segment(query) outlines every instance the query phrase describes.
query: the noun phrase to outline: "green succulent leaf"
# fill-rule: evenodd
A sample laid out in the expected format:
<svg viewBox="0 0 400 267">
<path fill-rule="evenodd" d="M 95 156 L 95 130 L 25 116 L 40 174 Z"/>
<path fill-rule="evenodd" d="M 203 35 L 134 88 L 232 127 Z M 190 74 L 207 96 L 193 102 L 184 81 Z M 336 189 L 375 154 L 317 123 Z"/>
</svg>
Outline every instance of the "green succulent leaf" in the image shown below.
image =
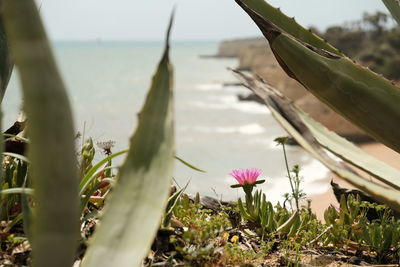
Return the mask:
<svg viewBox="0 0 400 267">
<path fill-rule="evenodd" d="M 183 188 L 173 194 L 173 195 L 169 197 L 167 204 L 163 221 L 163 225 L 164 227 L 168 227 L 169 224 L 171 219 L 173 210 L 179 201 L 179 199 L 188 186 L 189 184 L 188 182 Z"/>
<path fill-rule="evenodd" d="M 398 0 L 382 0 L 382 1 L 386 7 L 390 12 L 393 17 L 400 26 L 400 1 Z"/>
<path fill-rule="evenodd" d="M 29 163 L 29 159 L 26 157 L 22 155 L 14 153 L 8 152 L 3 152 L 3 155 L 6 156 L 13 157 L 13 158 L 21 160 L 25 162 Z"/>
<path fill-rule="evenodd" d="M 10 49 L 8 38 L 5 30 L 3 18 L 0 18 L 0 103 L 1 103 L 3 99 L 12 73 L 13 67 L 13 62 L 11 58 L 11 54 Z"/>
<path fill-rule="evenodd" d="M 169 61 L 169 35 L 172 24 L 172 16 L 167 35 L 166 48 L 152 81 L 152 84 L 144 105 L 139 115 L 139 120 L 137 128 L 131 140 L 131 145 L 125 162 L 120 171 L 118 180 L 109 199 L 106 203 L 100 225 L 95 232 L 88 250 L 82 263 L 82 267 L 123 266 L 140 266 L 150 247 L 164 212 L 170 188 L 174 159 L 174 142 L 172 66 Z"/>
<path fill-rule="evenodd" d="M 288 234 L 288 237 L 294 237 L 296 235 L 300 228 L 302 222 L 300 216 L 296 216 L 292 226 L 291 226 L 290 230 Z"/>
<path fill-rule="evenodd" d="M 244 84 L 256 94 L 262 98 L 274 117 L 289 134 L 306 150 L 314 157 L 320 161 L 333 172 L 353 185 L 370 195 L 377 200 L 382 202 L 400 212 L 400 196 L 396 190 L 377 184 L 358 175 L 351 169 L 327 155 L 314 136 L 312 131 L 308 128 L 307 121 L 303 121 L 298 108 L 294 108 L 292 103 L 286 99 L 275 89 L 261 81 L 246 75 L 236 72 Z M 387 184 L 391 183 L 391 177 L 381 177 L 381 180 Z"/>
<path fill-rule="evenodd" d="M 363 170 L 383 182 L 397 189 L 400 189 L 400 171 L 379 160 L 367 153 L 344 138 L 329 130 L 319 123 L 314 120 L 302 111 L 294 106 L 293 108 L 312 133 L 320 145 L 327 149 L 343 160 Z"/>
<path fill-rule="evenodd" d="M 297 209 L 284 223 L 277 228 L 277 231 L 283 233 L 289 233 L 293 225 L 297 224 L 297 220 L 298 222 L 300 219 L 299 211 Z"/>
<path fill-rule="evenodd" d="M 175 155 L 174 158 L 175 156 L 175 160 L 176 159 L 183 164 L 188 167 L 199 172 L 201 172 L 205 173 L 207 172 L 197 167 L 190 163 Z"/>
<path fill-rule="evenodd" d="M 277 226 L 277 224 L 274 218 L 275 217 L 275 213 L 271 202 L 267 202 L 267 214 L 268 218 L 267 225 L 267 230 L 270 232 L 272 232 L 276 230 Z"/>
<path fill-rule="evenodd" d="M 37 8 L 34 0 L 4 0 L 2 4 L 2 13 L 5 27 L 16 66 L 19 71 L 22 85 L 24 101 L 24 108 L 29 121 L 29 134 L 31 142 L 29 149 L 29 158 L 32 164 L 32 170 L 31 174 L 34 186 L 35 210 L 33 216 L 32 238 L 33 256 L 33 266 L 51 266 L 70 267 L 73 263 L 78 242 L 79 226 L 78 174 L 76 165 L 74 131 L 73 121 L 67 93 L 58 70 Z M 0 69 L 1 89 L 5 85 L 4 72 Z M 5 61 L 0 57 L 0 64 Z"/>
<path fill-rule="evenodd" d="M 334 110 L 361 128 L 372 137 L 400 153 L 400 130 L 397 126 L 400 119 L 400 110 L 398 106 L 400 99 L 400 89 L 387 80 L 371 71 L 356 64 L 349 59 L 316 47 L 305 42 L 299 40 L 281 30 L 272 23 L 270 18 L 265 18 L 251 9 L 246 9 L 270 43 L 271 48 L 281 66 L 289 76 L 298 81 L 309 91 Z"/>
<path fill-rule="evenodd" d="M 10 194 L 21 194 L 34 195 L 34 190 L 30 188 L 26 188 L 20 187 L 21 188 L 16 187 L 15 188 L 11 188 L 2 190 L 0 191 L 0 195 L 5 194 L 3 195 Z"/>
<path fill-rule="evenodd" d="M 238 207 L 243 218 L 249 221 L 253 221 L 253 218 L 252 217 L 247 211 L 244 207 L 242 200 L 239 197 L 238 202 Z"/>
<path fill-rule="evenodd" d="M 260 20 L 266 20 L 273 24 L 277 27 L 298 39 L 315 47 L 328 51 L 337 55 L 343 56 L 343 54 L 337 49 L 328 43 L 320 37 L 312 32 L 310 30 L 306 29 L 296 22 L 294 18 L 291 18 L 282 13 L 279 8 L 275 8 L 269 4 L 264 0 L 235 0 L 249 15 L 256 23 Z"/>
<path fill-rule="evenodd" d="M 79 187 L 79 195 L 82 195 L 90 184 L 103 170 L 108 168 L 111 169 L 111 167 L 104 167 L 105 164 L 106 164 L 112 159 L 116 157 L 124 154 L 128 152 L 128 150 L 124 150 L 119 152 L 111 154 L 99 162 L 90 169 L 87 172 L 80 182 Z"/>
</svg>

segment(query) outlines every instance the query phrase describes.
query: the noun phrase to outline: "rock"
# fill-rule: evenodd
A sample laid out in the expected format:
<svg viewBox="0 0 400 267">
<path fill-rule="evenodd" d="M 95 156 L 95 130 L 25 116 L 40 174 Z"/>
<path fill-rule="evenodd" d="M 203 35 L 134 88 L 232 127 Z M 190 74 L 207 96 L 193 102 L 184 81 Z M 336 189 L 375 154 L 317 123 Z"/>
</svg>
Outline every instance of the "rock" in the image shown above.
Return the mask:
<svg viewBox="0 0 400 267">
<path fill-rule="evenodd" d="M 239 59 L 239 64 L 238 69 L 247 69 L 254 73 L 262 78 L 270 84 L 279 90 L 286 96 L 293 100 L 296 100 L 308 94 L 307 90 L 300 84 L 296 81 L 287 76 L 287 75 L 282 69 L 277 62 L 269 46 L 265 47 L 249 47 L 246 49 L 244 49 Z"/>
<path fill-rule="evenodd" d="M 262 104 L 264 104 L 264 100 L 258 96 L 252 93 L 246 95 L 244 94 L 238 94 L 237 96 L 240 101 L 252 101 Z"/>
<path fill-rule="evenodd" d="M 258 67 L 264 67 L 269 60 L 270 60 L 272 53 L 267 43 L 262 44 L 264 45 L 259 46 L 255 45 L 247 47 L 242 49 L 240 54 L 239 57 L 239 69 L 247 69 L 251 70 Z"/>
<path fill-rule="evenodd" d="M 218 50 L 217 57 L 238 57 L 241 55 L 242 51 L 250 47 L 254 47 L 267 46 L 267 41 L 263 38 L 248 38 L 244 39 L 232 40 L 223 41 L 220 45 Z"/>
</svg>

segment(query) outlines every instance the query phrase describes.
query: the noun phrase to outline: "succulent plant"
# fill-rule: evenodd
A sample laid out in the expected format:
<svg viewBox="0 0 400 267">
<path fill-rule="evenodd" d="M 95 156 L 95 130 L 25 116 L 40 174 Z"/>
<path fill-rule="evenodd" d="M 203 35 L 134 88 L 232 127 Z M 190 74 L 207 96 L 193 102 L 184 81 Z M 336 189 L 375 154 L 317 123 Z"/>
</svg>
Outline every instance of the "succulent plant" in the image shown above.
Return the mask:
<svg viewBox="0 0 400 267">
<path fill-rule="evenodd" d="M 10 65 L 3 63 L 9 60 L 8 41 L 22 82 L 25 109 L 29 126 L 29 159 L 32 164 L 33 189 L 17 188 L 1 191 L 2 196 L 15 193 L 28 194 L 32 194 L 36 205 L 33 211 L 31 240 L 33 247 L 33 266 L 72 266 L 77 248 L 79 236 L 79 199 L 81 195 L 87 193 L 81 204 L 81 210 L 86 206 L 88 199 L 96 188 L 97 184 L 96 180 L 101 172 L 110 170 L 112 166 L 100 169 L 105 164 L 110 163 L 112 158 L 125 152 L 112 154 L 94 166 L 90 165 L 95 151 L 90 140 L 83 150 L 82 178 L 79 182 L 76 160 L 73 120 L 67 93 L 58 70 L 34 0 L 23 0 L 19 1 L 5 0 L 2 3 L 2 23 L 4 21 L 6 36 L 0 22 L 0 81 L 1 97 L 3 96 L 10 72 Z M 95 232 L 81 266 L 139 266 L 146 254 L 152 242 L 167 203 L 174 158 L 173 72 L 169 59 L 169 38 L 172 22 L 171 18 L 164 52 L 153 79 L 143 108 L 139 115 L 137 130 L 133 136 L 126 160 L 120 171 L 112 195 L 107 203 L 101 219 L 102 223 Z"/>
<path fill-rule="evenodd" d="M 302 27 L 293 19 L 289 18 L 263 0 L 235 0 L 255 22 L 268 41 L 277 60 L 285 72 L 300 83 L 310 92 L 337 112 L 364 130 L 369 135 L 396 151 L 400 153 L 400 131 L 397 125 L 400 118 L 400 109 L 398 105 L 400 98 L 400 89 L 381 76 L 363 67 L 359 66 L 336 49 L 311 32 Z M 381 202 L 390 206 L 400 212 L 400 172 L 366 153 L 351 143 L 325 128 L 296 107 L 278 91 L 258 78 L 253 78 L 243 74 L 238 74 L 247 86 L 263 99 L 275 118 L 292 137 L 309 152 L 335 173 Z M 325 152 L 325 148 L 348 163 L 365 171 L 385 184 L 384 186 L 365 179 L 348 167 L 336 161 Z M 384 1 L 396 18 L 400 13 L 399 1 L 394 0 Z"/>
</svg>

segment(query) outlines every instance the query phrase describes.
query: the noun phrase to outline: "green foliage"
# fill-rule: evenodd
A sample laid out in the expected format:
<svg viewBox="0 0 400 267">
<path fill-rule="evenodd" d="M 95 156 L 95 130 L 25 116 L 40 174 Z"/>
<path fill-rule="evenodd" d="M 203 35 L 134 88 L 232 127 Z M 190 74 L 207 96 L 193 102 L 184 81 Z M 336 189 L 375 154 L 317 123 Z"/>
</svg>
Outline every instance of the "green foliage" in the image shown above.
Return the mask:
<svg viewBox="0 0 400 267">
<path fill-rule="evenodd" d="M 385 168 L 389 165 L 383 163 L 357 148 L 348 141 L 329 131 L 304 114 L 301 110 L 294 106 L 290 100 L 284 97 L 274 88 L 262 81 L 258 79 L 242 73 L 236 72 L 244 84 L 256 94 L 262 98 L 274 117 L 282 126 L 301 146 L 333 172 L 355 186 L 360 187 L 364 191 L 376 199 L 386 204 L 392 208 L 400 211 L 400 197 L 397 190 L 374 183 L 362 177 L 357 173 L 328 155 L 323 148 L 327 148 L 348 162 L 355 166 L 362 167 L 386 184 L 392 186 L 398 184 L 397 175 L 392 175 L 400 172 L 391 167 Z"/>
<path fill-rule="evenodd" d="M 222 261 L 224 265 L 233 265 L 233 266 L 249 264 L 252 265 L 256 263 L 258 259 L 262 259 L 264 255 L 263 253 L 257 253 L 252 250 L 249 249 L 245 250 L 234 243 L 228 243 L 224 246 L 223 255 L 223 259 Z"/>
<path fill-rule="evenodd" d="M 4 194 L 3 191 L 15 188 L 21 188 L 26 186 L 27 182 L 27 163 L 19 159 L 7 156 L 5 159 L 3 167 L 4 167 L 4 180 L 2 184 L 2 191 L 0 191 L 0 221 L 4 220 L 8 221 L 13 219 L 20 213 L 22 212 L 21 207 L 20 195 L 16 194 Z"/>
<path fill-rule="evenodd" d="M 173 74 L 169 59 L 169 36 L 172 25 L 172 17 L 168 29 L 165 50 L 152 81 L 151 86 L 144 105 L 139 115 L 138 126 L 131 140 L 130 148 L 124 165 L 120 169 L 118 179 L 108 200 L 101 221 L 101 225 L 97 228 L 89 247 L 82 262 L 82 267 L 101 266 L 138 266 L 146 254 L 153 240 L 167 202 L 173 167 L 174 153 L 173 85 Z"/>
<path fill-rule="evenodd" d="M 271 202 L 267 201 L 265 195 L 260 191 L 255 191 L 253 200 L 252 211 L 250 212 L 248 203 L 246 200 L 246 207 L 240 199 L 238 199 L 238 208 L 244 220 L 252 223 L 250 226 L 263 240 L 272 234 L 277 233 L 289 237 L 294 237 L 300 234 L 305 234 L 309 229 L 310 222 L 316 219 L 315 215 L 313 215 L 309 209 L 301 209 L 291 212 L 289 210 L 278 205 L 274 208 Z M 314 229 L 315 233 L 318 229 Z M 311 236 L 315 238 L 315 234 Z"/>
<path fill-rule="evenodd" d="M 191 169 L 192 169 L 199 172 L 205 173 L 206 171 L 203 170 L 197 167 L 181 158 L 175 155 L 174 158 L 175 156 L 175 160 L 176 159 L 184 165 L 190 168 Z"/>
<path fill-rule="evenodd" d="M 56 66 L 34 1 L 29 0 L 21 1 L 4 1 L 4 21 L 18 69 L 21 75 L 26 111 L 29 121 L 30 153 L 29 158 L 32 163 L 32 174 L 34 189 L 34 209 L 32 242 L 35 256 L 33 266 L 71 266 L 74 259 L 77 245 L 79 225 L 78 194 L 78 175 L 74 146 L 72 118 L 66 93 Z M 109 207 L 102 219 L 102 224 L 94 236 L 101 241 L 93 241 L 83 263 L 84 266 L 135 265 L 139 264 L 146 253 L 151 242 L 165 206 L 172 173 L 174 141 L 172 86 L 172 68 L 169 62 L 169 36 L 172 20 L 168 30 L 166 48 L 156 73 L 145 104 L 139 118 L 139 126 L 133 138 L 126 162 L 119 173 L 119 178 L 113 195 L 108 202 Z M 112 169 L 112 158 L 125 152 L 113 154 L 108 150 L 107 158 L 93 166 L 92 162 L 96 151 L 90 138 L 84 145 L 81 151 L 79 196 L 82 196 L 81 206 L 82 222 L 95 216 L 110 188 L 110 183 L 114 183 Z M 26 180 L 21 184 L 22 171 L 16 169 L 21 165 L 10 164 L 5 179 L 1 181 L 1 208 L 6 220 L 13 220 L 8 224 L 11 228 L 23 218 L 25 223 L 31 220 L 29 204 L 30 200 L 25 193 Z M 98 252 L 103 256 L 102 247 L 106 247 L 107 258 L 97 257 Z M 23 155 L 10 155 L 19 160 L 27 162 Z M 7 83 L 6 79 L 0 74 L 2 88 Z M 140 235 L 135 239 L 131 239 L 131 232 Z M 2 38 L 2 45 L 7 44 Z M 102 199 L 99 204 L 95 199 Z M 5 34 L 0 33 L 0 39 Z M 24 16 L 17 16 L 24 12 Z M 30 187 L 26 192 L 31 192 Z"/>
<path fill-rule="evenodd" d="M 270 20 L 270 22 L 279 27 L 286 32 L 292 35 L 302 41 L 310 44 L 318 48 L 326 50 L 337 55 L 343 55 L 342 53 L 321 38 L 310 31 L 306 29 L 296 22 L 294 18 L 291 18 L 285 15 L 279 8 L 275 8 L 263 0 L 235 0 L 244 10 L 248 9 L 255 10 L 258 14 L 249 14 L 253 20 L 258 20 L 262 18 Z"/>
<path fill-rule="evenodd" d="M 282 145 L 283 154 L 284 154 L 285 165 L 287 173 L 287 176 L 289 180 L 290 186 L 292 193 L 291 195 L 287 194 L 285 197 L 285 202 L 288 201 L 292 207 L 292 200 L 296 201 L 295 202 L 296 208 L 298 211 L 300 207 L 299 204 L 300 200 L 302 200 L 305 196 L 305 195 L 301 189 L 300 186 L 301 179 L 299 175 L 300 171 L 300 169 L 299 165 L 294 165 L 292 169 L 290 171 L 289 167 L 287 155 L 285 145 L 288 141 L 290 137 L 279 137 L 274 140 L 278 145 Z"/>
<path fill-rule="evenodd" d="M 386 222 L 372 222 L 365 227 L 362 232 L 362 240 L 369 246 L 370 250 L 377 252 L 377 262 L 384 262 L 387 260 L 385 258 L 392 255 L 396 257 L 399 257 L 394 253 L 399 250 L 399 246 L 400 238 L 399 234 L 400 226 L 400 221 L 391 220 Z"/>
<path fill-rule="evenodd" d="M 179 199 L 183 193 L 186 189 L 188 185 L 187 183 L 186 186 L 173 194 L 170 196 L 167 202 L 165 214 L 163 220 L 162 226 L 164 227 L 168 227 L 171 221 L 172 215 L 173 215 L 173 211 L 179 200 Z"/>
<path fill-rule="evenodd" d="M 388 29 L 387 25 L 388 15 L 382 12 L 378 12 L 374 14 L 365 13 L 362 20 L 353 22 L 344 26 L 333 26 L 329 28 L 321 34 L 326 40 L 348 56 L 374 71 L 382 74 L 389 79 L 394 79 L 396 80 L 400 78 L 400 73 L 398 69 L 398 63 L 400 59 L 398 52 L 400 45 L 398 41 L 400 30 L 398 27 Z"/>
<path fill-rule="evenodd" d="M 395 20 L 396 20 L 399 25 L 400 23 L 400 2 L 397 0 L 382 0 L 382 1 L 390 12 Z"/>
<path fill-rule="evenodd" d="M 305 44 L 279 28 L 281 25 L 279 21 L 275 21 L 276 25 L 272 23 L 276 14 L 272 11 L 267 12 L 261 7 L 245 5 L 243 0 L 236 0 L 255 22 L 268 40 L 273 51 L 279 63 L 289 76 L 297 80 L 307 89 L 328 105 L 366 131 L 370 135 L 396 151 L 400 151 L 398 131 L 395 126 L 400 116 L 400 110 L 397 104 L 400 99 L 400 90 L 389 82 L 370 71 L 355 64 L 348 59 Z M 321 127 L 317 127 L 317 132 L 313 130 L 315 123 L 311 120 L 305 121 L 301 111 L 297 109 L 286 99 L 277 93 L 275 89 L 258 81 L 254 81 L 242 75 L 248 86 L 262 97 L 274 116 L 281 124 L 297 141 L 302 146 L 334 172 L 354 185 L 361 188 L 374 197 L 400 211 L 400 199 L 398 191 L 380 186 L 364 179 L 354 172 L 331 159 L 322 149 L 320 145 L 327 147 L 333 152 L 355 165 L 368 170 L 373 175 L 385 183 L 398 188 L 398 177 L 388 174 L 392 169 L 383 167 L 383 164 L 373 160 L 366 164 L 366 160 L 360 157 L 361 153 L 348 143 L 335 135 L 328 132 Z M 368 18 L 379 32 L 381 16 Z M 387 120 L 394 117 L 394 121 Z M 318 135 L 318 131 L 325 132 Z M 372 164 L 372 169 L 368 166 Z"/>
<path fill-rule="evenodd" d="M 92 138 L 90 138 L 86 140 L 81 149 L 80 156 L 81 154 L 81 160 L 80 167 L 81 177 L 83 177 L 93 166 L 92 167 L 92 162 L 94 158 L 95 152 L 96 152 L 93 143 Z"/>
<path fill-rule="evenodd" d="M 31 242 L 35 252 L 34 266 L 71 266 L 74 260 L 79 230 L 78 195 L 78 182 L 74 144 L 73 122 L 68 98 L 60 75 L 57 69 L 36 5 L 33 0 L 11 1 L 2 1 L 2 13 L 5 27 L 16 66 L 18 68 L 22 84 L 24 103 L 24 109 L 29 120 L 29 134 L 31 142 L 29 149 L 29 158 L 33 166 L 31 175 L 35 189 L 35 202 L 34 219 Z"/>
<path fill-rule="evenodd" d="M 170 241 L 175 247 L 177 252 L 186 260 L 191 264 L 197 266 L 201 266 L 206 262 L 211 261 L 218 245 L 218 242 L 222 242 L 224 238 L 223 235 L 231 226 L 230 222 L 226 213 L 222 212 L 215 214 L 212 210 L 202 209 L 200 204 L 191 203 L 186 194 L 177 204 L 174 209 L 174 217 L 187 227 L 181 236 L 172 235 Z"/>
<path fill-rule="evenodd" d="M 8 38 L 5 30 L 3 18 L 0 18 L 0 103 L 1 103 L 4 97 L 8 83 L 10 79 L 12 73 L 13 67 L 13 62 L 10 51 L 10 47 Z"/>
<path fill-rule="evenodd" d="M 332 244 L 338 246 L 349 246 L 358 249 L 363 249 L 377 254 L 376 262 L 385 262 L 392 257 L 398 257 L 395 252 L 400 248 L 400 238 L 399 234 L 400 220 L 396 219 L 391 215 L 391 211 L 385 206 L 373 203 L 359 201 L 359 199 L 351 195 L 346 198 L 342 196 L 339 210 L 331 206 L 325 211 L 324 216 L 329 231 L 322 237 L 320 242 L 326 245 Z M 369 220 L 367 214 L 372 212 L 378 215 L 377 219 Z"/>
</svg>

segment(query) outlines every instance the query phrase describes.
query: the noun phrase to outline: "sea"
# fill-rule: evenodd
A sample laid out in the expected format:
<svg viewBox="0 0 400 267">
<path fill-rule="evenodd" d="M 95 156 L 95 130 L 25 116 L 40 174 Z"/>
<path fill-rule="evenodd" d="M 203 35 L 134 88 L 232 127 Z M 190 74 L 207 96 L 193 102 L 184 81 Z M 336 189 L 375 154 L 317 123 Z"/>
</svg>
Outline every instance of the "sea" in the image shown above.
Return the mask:
<svg viewBox="0 0 400 267">
<path fill-rule="evenodd" d="M 199 56 L 216 54 L 219 42 L 172 42 L 170 59 L 174 67 L 176 134 L 176 155 L 206 172 L 198 172 L 176 161 L 175 165 L 174 182 L 177 186 L 182 187 L 188 184 L 187 193 L 192 194 L 199 192 L 201 196 L 209 196 L 224 200 L 233 200 L 243 195 L 241 190 L 229 188 L 236 181 L 228 175 L 233 169 L 252 168 L 261 168 L 265 183 L 258 186 L 273 203 L 282 202 L 284 193 L 290 192 L 290 185 L 287 177 L 282 148 L 274 142 L 274 138 L 286 135 L 265 106 L 254 102 L 239 102 L 237 95 L 250 93 L 247 88 L 231 85 L 238 82 L 228 69 L 237 67 L 239 60 L 230 58 L 204 58 Z M 80 132 L 81 138 L 78 143 L 89 137 L 96 143 L 111 140 L 116 142 L 112 150 L 116 152 L 128 148 L 129 139 L 136 127 L 138 113 L 142 106 L 154 72 L 163 50 L 163 42 L 143 42 L 54 42 L 53 48 L 57 62 L 67 88 L 73 110 L 76 132 Z M 297 146 L 289 146 L 287 149 L 289 166 L 300 165 L 301 169 L 300 175 L 303 180 L 301 187 L 307 195 L 322 193 L 330 186 L 326 183 L 327 169 Z M 9 127 L 17 118 L 21 105 L 20 85 L 17 70 L 14 70 L 3 104 L 3 128 Z M 94 160 L 99 160 L 104 157 L 99 148 Z M 123 157 L 116 160 L 114 164 L 122 164 Z"/>
</svg>

